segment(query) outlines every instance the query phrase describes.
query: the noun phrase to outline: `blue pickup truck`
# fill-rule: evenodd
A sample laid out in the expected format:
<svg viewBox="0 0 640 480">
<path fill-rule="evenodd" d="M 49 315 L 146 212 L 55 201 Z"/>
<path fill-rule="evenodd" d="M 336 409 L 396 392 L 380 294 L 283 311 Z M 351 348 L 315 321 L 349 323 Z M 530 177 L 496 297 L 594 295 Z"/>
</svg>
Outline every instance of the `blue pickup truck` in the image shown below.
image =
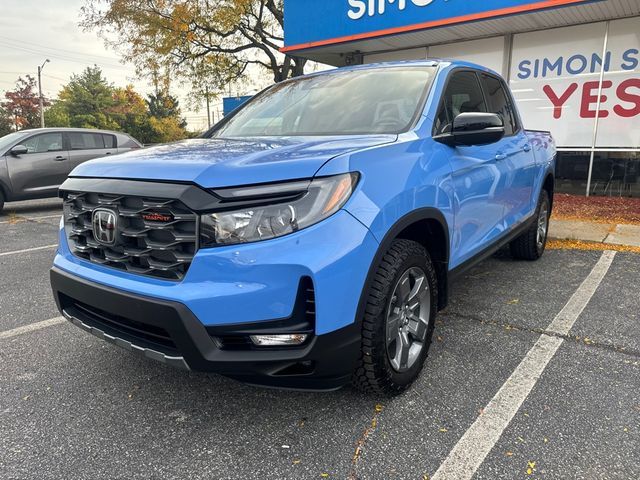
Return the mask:
<svg viewBox="0 0 640 480">
<path fill-rule="evenodd" d="M 544 252 L 553 200 L 555 145 L 550 133 L 525 130 L 509 89 L 498 73 L 463 62 L 427 60 L 351 67 L 296 78 L 267 88 L 199 138 L 87 162 L 76 168 L 59 191 L 65 203 L 57 253 L 50 275 L 55 299 L 62 314 L 75 325 L 120 347 L 180 368 L 214 372 L 252 384 L 316 390 L 334 389 L 349 383 L 367 392 L 394 396 L 408 388 L 421 372 L 429 349 L 437 312 L 446 306 L 454 279 L 470 266 L 509 244 L 514 260 L 537 260 Z"/>
</svg>

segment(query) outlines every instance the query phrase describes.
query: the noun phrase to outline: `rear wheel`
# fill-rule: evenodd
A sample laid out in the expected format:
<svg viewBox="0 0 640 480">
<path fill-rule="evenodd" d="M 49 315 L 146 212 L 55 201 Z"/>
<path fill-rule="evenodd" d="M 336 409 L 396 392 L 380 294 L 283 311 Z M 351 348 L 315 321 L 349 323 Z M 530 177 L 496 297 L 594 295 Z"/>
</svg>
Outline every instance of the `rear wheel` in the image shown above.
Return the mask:
<svg viewBox="0 0 640 480">
<path fill-rule="evenodd" d="M 541 194 L 536 214 L 536 219 L 527 230 L 526 232 L 512 242 L 510 245 L 512 256 L 517 259 L 533 261 L 539 259 L 543 254 L 545 250 L 547 241 L 549 221 L 551 210 L 549 196 L 547 191 L 543 190 Z"/>
<path fill-rule="evenodd" d="M 430 346 L 437 309 L 437 283 L 435 270 L 428 253 L 419 243 L 407 240 L 396 240 L 385 254 L 367 294 L 367 302 L 362 325 L 362 338 L 361 355 L 353 377 L 353 385 L 366 392 L 388 395 L 399 395 L 412 384 L 421 372 Z"/>
<path fill-rule="evenodd" d="M 4 205 L 5 200 L 4 195 L 1 189 L 0 191 L 0 212 L 2 212 Z"/>
</svg>

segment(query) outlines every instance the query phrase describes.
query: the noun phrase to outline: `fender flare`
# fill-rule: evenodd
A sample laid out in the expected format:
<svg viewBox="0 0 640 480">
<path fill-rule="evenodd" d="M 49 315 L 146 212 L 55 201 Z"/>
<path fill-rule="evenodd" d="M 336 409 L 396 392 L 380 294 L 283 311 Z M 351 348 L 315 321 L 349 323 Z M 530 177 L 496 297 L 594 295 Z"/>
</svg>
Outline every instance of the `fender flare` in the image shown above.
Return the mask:
<svg viewBox="0 0 640 480">
<path fill-rule="evenodd" d="M 4 181 L 0 180 L 0 194 L 2 194 L 5 201 L 10 201 L 12 197 L 11 193 L 11 189 L 8 186 Z"/>
<path fill-rule="evenodd" d="M 450 245 L 449 228 L 446 220 L 443 214 L 438 209 L 431 207 L 416 209 L 402 217 L 389 229 L 380 243 L 376 253 L 367 273 L 366 279 L 361 292 L 356 313 L 355 324 L 361 325 L 365 311 L 367 300 L 367 294 L 383 257 L 393 242 L 401 232 L 411 225 L 418 222 L 426 220 L 434 220 L 438 222 L 444 231 L 445 241 L 445 260 L 438 265 L 434 265 L 438 273 L 439 284 L 438 285 L 438 292 L 440 309 L 444 308 L 448 300 L 448 283 L 447 279 L 450 254 Z"/>
</svg>

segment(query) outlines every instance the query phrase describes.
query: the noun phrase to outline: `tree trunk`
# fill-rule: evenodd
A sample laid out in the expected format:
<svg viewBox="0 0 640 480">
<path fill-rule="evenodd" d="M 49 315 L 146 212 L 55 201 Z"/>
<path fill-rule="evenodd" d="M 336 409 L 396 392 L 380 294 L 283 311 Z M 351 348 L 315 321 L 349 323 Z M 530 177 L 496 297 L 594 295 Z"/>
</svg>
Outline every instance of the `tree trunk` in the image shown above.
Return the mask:
<svg viewBox="0 0 640 480">
<path fill-rule="evenodd" d="M 307 60 L 295 56 L 294 61 L 294 65 L 293 70 L 292 77 L 296 77 L 304 75 L 304 69 L 307 62 Z"/>
<path fill-rule="evenodd" d="M 308 60 L 302 58 L 286 55 L 283 64 L 278 66 L 273 70 L 274 76 L 274 82 L 277 83 L 287 79 L 304 75 L 304 68 Z"/>
<path fill-rule="evenodd" d="M 289 73 L 291 69 L 291 64 L 292 58 L 286 54 L 283 64 L 278 66 L 274 73 L 274 80 L 276 84 L 288 78 L 289 77 Z"/>
</svg>

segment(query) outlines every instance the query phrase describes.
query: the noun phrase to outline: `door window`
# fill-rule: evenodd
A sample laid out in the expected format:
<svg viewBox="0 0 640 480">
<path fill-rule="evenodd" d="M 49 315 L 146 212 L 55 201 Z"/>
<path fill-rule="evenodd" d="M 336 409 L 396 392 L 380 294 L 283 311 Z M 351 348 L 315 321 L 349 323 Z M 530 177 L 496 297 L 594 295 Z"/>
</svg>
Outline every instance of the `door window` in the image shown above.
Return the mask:
<svg viewBox="0 0 640 480">
<path fill-rule="evenodd" d="M 449 132 L 454 118 L 462 113 L 477 112 L 487 112 L 487 109 L 481 87 L 477 77 L 475 73 L 471 71 L 454 72 L 449 79 L 441 104 L 440 110 L 437 116 L 435 124 L 435 135 Z"/>
<path fill-rule="evenodd" d="M 102 134 L 103 139 L 105 148 L 116 148 L 116 138 L 114 135 Z"/>
<path fill-rule="evenodd" d="M 97 133 L 71 132 L 68 133 L 71 150 L 105 149 L 104 135 Z"/>
<path fill-rule="evenodd" d="M 28 150 L 28 153 L 41 153 L 53 151 L 60 151 L 63 149 L 62 138 L 62 133 L 46 133 L 34 136 L 21 143 L 26 146 Z"/>
<path fill-rule="evenodd" d="M 513 135 L 518 129 L 516 118 L 512 104 L 506 92 L 502 82 L 497 78 L 483 74 L 482 79 L 487 97 L 489 111 L 498 115 L 503 119 L 505 130 L 505 136 Z"/>
</svg>

